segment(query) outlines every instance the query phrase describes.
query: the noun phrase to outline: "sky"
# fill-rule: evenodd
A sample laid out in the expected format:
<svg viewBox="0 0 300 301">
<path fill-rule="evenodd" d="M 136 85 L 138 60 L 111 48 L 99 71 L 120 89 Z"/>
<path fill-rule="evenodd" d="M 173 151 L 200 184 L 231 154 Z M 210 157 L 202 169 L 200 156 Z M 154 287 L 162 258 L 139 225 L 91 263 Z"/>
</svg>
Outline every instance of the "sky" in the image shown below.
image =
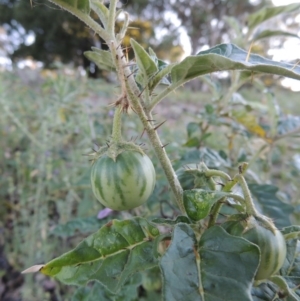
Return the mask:
<svg viewBox="0 0 300 301">
<path fill-rule="evenodd" d="M 273 55 L 273 59 L 277 61 L 281 60 L 286 61 L 295 59 L 300 61 L 300 40 L 295 38 L 291 38 L 293 39 L 289 39 L 282 45 L 281 49 L 270 49 L 269 54 Z M 300 85 L 298 80 L 295 80 L 286 78 L 281 81 L 282 85 L 294 91 L 300 91 Z M 272 0 L 273 4 L 277 6 L 284 5 L 286 5 L 294 3 L 299 3 L 300 5 L 300 0 Z M 299 22 L 299 29 L 298 34 L 300 37 L 300 15 L 298 15 L 297 19 L 299 19 L 298 24 Z"/>
</svg>

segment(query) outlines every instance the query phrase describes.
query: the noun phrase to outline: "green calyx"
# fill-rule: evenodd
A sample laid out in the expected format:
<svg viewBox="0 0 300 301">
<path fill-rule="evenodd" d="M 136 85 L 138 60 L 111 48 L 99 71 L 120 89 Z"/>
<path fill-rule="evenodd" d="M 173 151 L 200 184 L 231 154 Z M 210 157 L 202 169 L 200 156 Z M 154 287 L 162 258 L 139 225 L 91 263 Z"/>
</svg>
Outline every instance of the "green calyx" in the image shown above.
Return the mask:
<svg viewBox="0 0 300 301">
<path fill-rule="evenodd" d="M 137 152 L 143 155 L 144 155 L 144 153 L 142 149 L 139 145 L 134 144 L 133 142 L 128 142 L 122 141 L 118 142 L 112 141 L 103 146 L 98 151 L 91 154 L 93 163 L 99 158 L 105 155 L 111 158 L 115 161 L 116 161 L 116 159 L 122 152 L 126 151 L 130 151 Z"/>
<path fill-rule="evenodd" d="M 195 167 L 197 168 L 186 168 L 185 171 L 190 174 L 194 176 L 194 188 L 207 188 L 211 190 L 215 190 L 215 182 L 213 181 L 212 176 L 211 174 L 207 175 L 206 173 L 209 171 L 210 171 L 207 167 L 202 161 L 200 164 Z"/>
</svg>

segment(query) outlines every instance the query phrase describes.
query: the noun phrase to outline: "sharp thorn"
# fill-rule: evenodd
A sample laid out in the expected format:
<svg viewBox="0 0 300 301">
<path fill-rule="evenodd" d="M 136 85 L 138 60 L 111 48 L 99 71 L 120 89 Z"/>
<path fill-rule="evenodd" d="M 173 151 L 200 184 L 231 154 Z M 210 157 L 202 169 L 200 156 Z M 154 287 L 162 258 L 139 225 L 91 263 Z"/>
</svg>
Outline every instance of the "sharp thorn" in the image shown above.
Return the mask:
<svg viewBox="0 0 300 301">
<path fill-rule="evenodd" d="M 127 76 L 126 77 L 127 79 L 135 73 L 135 71 L 134 71 Z"/>
<path fill-rule="evenodd" d="M 140 97 L 147 87 L 146 85 L 138 95 L 138 97 Z"/>
<path fill-rule="evenodd" d="M 164 124 L 167 120 L 166 120 L 162 122 L 153 129 L 156 130 Z"/>
<path fill-rule="evenodd" d="M 166 146 L 170 144 L 171 143 L 166 143 L 165 145 L 161 146 L 161 148 L 165 148 Z"/>
<path fill-rule="evenodd" d="M 140 140 L 145 132 L 145 128 L 144 128 L 142 133 L 140 137 L 139 138 Z"/>
</svg>

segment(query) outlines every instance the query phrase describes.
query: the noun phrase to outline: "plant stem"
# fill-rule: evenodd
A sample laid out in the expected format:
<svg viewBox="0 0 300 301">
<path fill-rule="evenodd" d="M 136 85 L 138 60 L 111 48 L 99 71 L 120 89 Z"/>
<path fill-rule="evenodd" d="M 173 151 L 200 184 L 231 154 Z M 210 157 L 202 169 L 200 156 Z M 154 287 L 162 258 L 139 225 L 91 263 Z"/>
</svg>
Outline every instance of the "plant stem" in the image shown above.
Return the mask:
<svg viewBox="0 0 300 301">
<path fill-rule="evenodd" d="M 209 228 L 215 224 L 219 213 L 223 204 L 224 200 L 225 202 L 226 197 L 225 197 L 221 199 L 213 206 L 211 213 L 208 224 L 208 228 Z"/>
<path fill-rule="evenodd" d="M 119 104 L 116 108 L 115 110 L 113 122 L 112 139 L 113 141 L 118 143 L 119 142 L 122 140 L 122 135 L 121 131 L 122 127 L 122 111 L 123 109 L 121 104 Z"/>
<path fill-rule="evenodd" d="M 247 184 L 243 175 L 239 174 L 238 177 L 238 181 L 243 191 L 244 195 L 246 209 L 246 213 L 253 216 L 257 216 L 258 214 L 258 213 L 255 207 Z"/>
<path fill-rule="evenodd" d="M 161 92 L 155 97 L 153 99 L 150 105 L 149 106 L 149 112 L 151 112 L 156 105 L 165 97 L 170 93 L 172 92 L 182 84 L 181 82 L 176 82 L 178 83 L 172 84 L 165 89 Z"/>
<path fill-rule="evenodd" d="M 231 177 L 227 174 L 224 172 L 219 170 L 209 169 L 206 171 L 205 172 L 205 176 L 208 177 L 213 177 L 213 176 L 222 178 L 226 180 L 227 181 L 231 181 Z"/>
<path fill-rule="evenodd" d="M 182 188 L 173 168 L 169 158 L 164 148 L 163 147 L 157 132 L 150 122 L 147 120 L 152 120 L 152 116 L 149 112 L 147 116 L 139 100 L 139 98 L 134 94 L 128 81 L 126 81 L 128 96 L 133 107 L 135 111 L 138 115 L 148 135 L 149 139 L 160 162 L 176 199 L 176 201 L 182 213 L 182 214 L 186 214 L 185 209 L 183 203 L 183 192 Z"/>
<path fill-rule="evenodd" d="M 108 28 L 110 28 L 110 32 L 107 33 L 111 36 L 106 40 L 112 54 L 112 59 L 114 60 L 119 80 L 121 84 L 122 92 L 122 96 L 128 100 L 135 113 L 138 115 L 142 123 L 157 156 L 164 170 L 166 176 L 173 192 L 177 203 L 182 213 L 185 214 L 185 209 L 183 203 L 183 190 L 173 168 L 169 158 L 167 155 L 154 126 L 153 126 L 151 121 L 153 119 L 149 110 L 145 104 L 145 100 L 144 100 L 132 74 L 125 57 L 124 57 L 122 48 L 118 46 L 118 42 L 112 29 L 113 28 L 112 22 L 115 22 L 115 12 L 110 11 L 116 9 L 117 0 L 111 0 L 108 24 Z M 125 31 L 124 27 L 121 31 Z M 118 128 L 114 124 L 114 128 Z M 118 137 L 117 132 L 116 135 Z"/>
<path fill-rule="evenodd" d="M 222 191 L 226 192 L 230 192 L 233 187 L 239 182 L 239 177 L 243 175 L 246 172 L 248 165 L 247 163 L 242 163 L 239 167 L 239 174 L 235 175 L 232 180 L 228 181 L 223 188 Z M 208 228 L 214 225 L 216 221 L 223 204 L 222 201 L 223 199 L 220 200 L 220 201 L 213 206 L 208 224 Z M 246 199 L 244 202 L 245 206 L 246 204 Z"/>
</svg>

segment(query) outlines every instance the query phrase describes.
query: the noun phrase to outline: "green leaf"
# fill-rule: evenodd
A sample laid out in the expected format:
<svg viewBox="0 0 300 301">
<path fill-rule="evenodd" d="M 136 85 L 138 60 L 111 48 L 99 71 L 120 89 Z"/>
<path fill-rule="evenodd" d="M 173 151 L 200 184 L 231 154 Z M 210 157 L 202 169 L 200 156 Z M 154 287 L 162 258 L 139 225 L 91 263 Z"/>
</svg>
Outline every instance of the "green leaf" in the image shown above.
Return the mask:
<svg viewBox="0 0 300 301">
<path fill-rule="evenodd" d="M 156 65 L 154 61 L 151 57 L 145 50 L 142 46 L 133 39 L 131 39 L 130 42 L 135 54 L 135 58 L 139 69 L 138 74 L 139 72 L 142 76 L 144 84 L 148 84 L 149 79 L 155 75 L 158 71 L 158 67 Z"/>
<path fill-rule="evenodd" d="M 280 273 L 286 280 L 291 288 L 293 288 L 299 285 L 300 281 L 300 247 L 299 240 L 300 226 L 291 226 L 284 228 L 281 232 L 283 233 L 286 240 L 287 253 L 285 261 L 281 269 L 280 268 Z M 300 290 L 299 286 L 296 293 L 300 296 Z"/>
<path fill-rule="evenodd" d="M 253 301 L 271 301 L 269 300 L 280 301 L 277 299 L 275 299 L 275 297 L 277 293 L 277 287 L 275 284 L 268 282 L 266 282 L 252 288 L 252 293 Z"/>
<path fill-rule="evenodd" d="M 295 134 L 295 131 L 299 129 L 300 127 L 300 118 L 299 116 L 287 115 L 281 115 L 278 120 L 277 133 L 280 135 L 287 135 L 288 133 Z"/>
<path fill-rule="evenodd" d="M 76 9 L 85 14 L 89 14 L 90 12 L 90 4 L 89 0 L 49 0 L 52 2 L 62 7 L 71 12 L 69 8 L 68 10 L 68 7 L 73 7 L 71 8 Z M 73 13 L 76 11 L 72 10 Z"/>
<path fill-rule="evenodd" d="M 189 138 L 197 136 L 200 136 L 201 134 L 200 127 L 199 123 L 193 122 L 189 122 L 187 126 L 187 133 Z"/>
<path fill-rule="evenodd" d="M 281 230 L 282 234 L 284 235 L 286 240 L 293 239 L 300 239 L 300 226 L 296 225 L 291 225 L 293 226 L 286 227 Z"/>
<path fill-rule="evenodd" d="M 210 227 L 201 237 L 199 245 L 202 289 L 206 295 L 205 301 L 227 301 L 237 300 L 237 295 L 239 300 L 248 301 L 252 301 L 251 292 L 252 282 L 258 266 L 260 258 L 260 252 L 257 246 L 242 238 L 229 235 L 225 230 L 218 226 Z"/>
<path fill-rule="evenodd" d="M 190 224 L 190 220 L 185 216 L 179 216 L 174 220 L 166 218 L 156 218 L 152 219 L 153 224 L 154 223 L 167 225 L 171 226 L 175 225 L 179 223 L 185 223 Z"/>
<path fill-rule="evenodd" d="M 107 222 L 107 219 L 104 219 L 100 220 L 96 217 L 90 217 L 86 218 L 78 218 L 71 220 L 64 224 L 60 224 L 55 227 L 51 233 L 52 234 L 58 237 L 61 237 L 66 238 L 72 236 L 73 236 L 78 232 L 82 233 L 83 234 L 91 233 L 95 231 L 106 222 Z"/>
<path fill-rule="evenodd" d="M 184 165 L 192 163 L 199 164 L 199 162 L 203 161 L 210 169 L 217 169 L 221 167 L 222 166 L 229 166 L 229 163 L 220 156 L 218 152 L 212 149 L 204 147 L 202 147 L 201 150 L 193 150 L 185 152 L 181 159 L 181 164 Z"/>
<path fill-rule="evenodd" d="M 175 64 L 171 64 L 166 66 L 165 67 L 160 69 L 160 71 L 156 73 L 154 77 L 150 79 L 149 83 L 149 87 L 150 91 L 154 90 L 155 87 L 159 84 L 170 85 L 170 83 L 166 76 L 170 73 L 174 65 Z"/>
<path fill-rule="evenodd" d="M 252 113 L 242 110 L 238 111 L 232 110 L 231 115 L 232 113 L 233 118 L 240 124 L 244 126 L 249 132 L 258 136 L 264 138 L 266 137 L 266 133 L 264 129 L 260 126 L 257 120 L 259 118 Z"/>
<path fill-rule="evenodd" d="M 102 2 L 98 0 L 91 0 L 91 5 L 94 12 L 96 13 L 103 24 L 107 24 L 109 15 L 109 10 Z"/>
<path fill-rule="evenodd" d="M 286 6 L 269 7 L 265 7 L 254 13 L 248 16 L 248 26 L 250 30 L 251 30 L 258 25 L 269 19 L 279 15 L 283 13 L 287 13 L 296 11 L 300 9 L 300 5 L 295 3 L 296 4 L 284 5 Z"/>
<path fill-rule="evenodd" d="M 267 59 L 255 54 L 251 54 L 248 59 L 248 53 L 240 48 L 233 44 L 221 44 L 207 50 L 200 52 L 195 56 L 189 56 L 181 62 L 173 67 L 171 72 L 172 84 L 177 86 L 192 79 L 202 75 L 218 71 L 235 70 L 247 70 L 255 72 L 259 72 L 279 75 L 296 79 L 300 79 L 300 66 L 295 66 L 291 64 L 282 62 L 278 62 Z"/>
<path fill-rule="evenodd" d="M 112 59 L 111 54 L 109 51 L 105 51 L 97 48 L 96 47 L 92 47 L 92 50 L 94 51 L 88 51 L 84 52 L 84 54 L 87 58 L 95 63 L 100 69 L 105 70 L 111 71 L 115 71 L 115 67 L 113 62 Z"/>
<path fill-rule="evenodd" d="M 276 275 L 273 276 L 269 279 L 279 287 L 281 292 L 287 296 L 289 296 L 289 300 L 294 301 L 300 301 L 300 297 L 291 289 L 290 288 L 287 282 L 283 277 Z"/>
<path fill-rule="evenodd" d="M 161 259 L 160 266 L 162 271 L 163 281 L 163 300 L 168 301 L 230 301 L 239 299 L 245 301 L 252 301 L 250 291 L 252 283 L 259 261 L 259 251 L 258 247 L 242 238 L 232 236 L 228 234 L 222 228 L 215 226 L 205 231 L 200 239 L 199 246 L 199 255 L 197 251 L 197 244 L 194 232 L 188 224 L 178 224 L 174 230 L 171 244 Z"/>
<path fill-rule="evenodd" d="M 163 282 L 163 300 L 168 301 L 182 300 L 189 301 L 193 301 L 202 300 L 199 290 L 199 275 L 196 258 L 194 251 L 196 247 L 196 239 L 193 230 L 186 224 L 178 224 L 174 229 L 172 241 L 169 247 L 161 259 L 160 266 L 162 272 Z"/>
<path fill-rule="evenodd" d="M 130 275 L 138 271 L 150 268 L 157 264 L 156 260 L 153 255 L 153 238 L 159 235 L 159 230 L 143 218 L 137 217 L 133 219 L 120 221 L 112 220 L 96 232 L 84 240 L 74 249 L 49 262 L 40 269 L 43 274 L 54 277 L 64 283 L 68 284 L 85 285 L 88 281 L 97 280 L 113 293 L 117 292 Z"/>
<path fill-rule="evenodd" d="M 252 40 L 252 42 L 260 40 L 266 38 L 268 38 L 276 36 L 286 36 L 298 38 L 300 37 L 296 34 L 290 32 L 278 30 L 264 30 L 255 34 Z"/>
<path fill-rule="evenodd" d="M 286 227 L 291 225 L 289 215 L 293 213 L 294 209 L 292 205 L 282 202 L 276 195 L 279 189 L 275 186 L 266 184 L 265 185 L 253 184 L 249 184 L 249 188 L 251 192 L 255 197 L 259 203 L 261 207 L 264 214 L 272 218 L 274 222 L 278 228 Z"/>
<path fill-rule="evenodd" d="M 200 138 L 196 137 L 191 137 L 193 138 L 189 138 L 183 145 L 183 146 L 188 147 L 199 147 L 200 143 Z"/>
<path fill-rule="evenodd" d="M 93 283 L 93 287 L 82 287 L 77 290 L 72 297 L 72 301 L 96 301 L 94 300 L 109 301 L 113 300 L 116 301 L 136 301 L 138 298 L 138 292 L 137 287 L 142 284 L 142 279 L 141 274 L 137 273 L 128 280 L 124 285 L 120 291 L 116 295 L 107 290 L 104 286 L 97 282 Z"/>
<path fill-rule="evenodd" d="M 198 221 L 205 218 L 209 214 L 211 209 L 214 204 L 224 197 L 228 195 L 228 193 L 219 191 L 211 191 L 200 189 L 193 189 L 191 190 L 187 190 L 183 192 L 183 198 L 184 206 L 189 217 L 190 218 L 195 221 Z"/>
</svg>

